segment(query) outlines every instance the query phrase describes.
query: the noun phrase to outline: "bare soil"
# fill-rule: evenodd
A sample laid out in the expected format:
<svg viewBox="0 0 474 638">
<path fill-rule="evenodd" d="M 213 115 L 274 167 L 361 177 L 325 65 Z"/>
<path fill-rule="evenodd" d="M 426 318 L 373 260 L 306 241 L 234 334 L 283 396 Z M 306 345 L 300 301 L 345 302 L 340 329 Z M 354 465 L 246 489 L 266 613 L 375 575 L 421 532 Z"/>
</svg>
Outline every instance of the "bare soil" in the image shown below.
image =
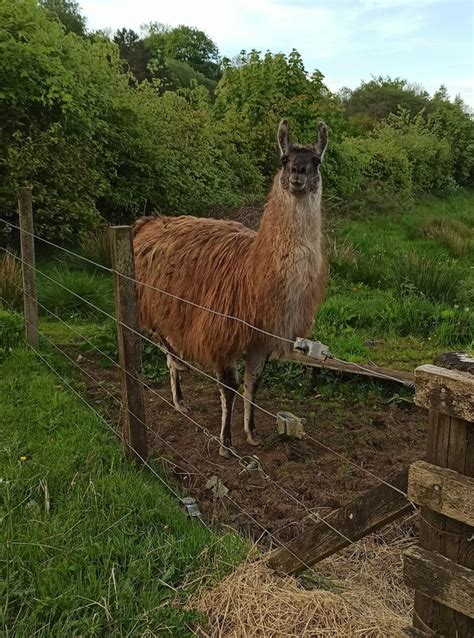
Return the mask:
<svg viewBox="0 0 474 638">
<path fill-rule="evenodd" d="M 237 397 L 234 416 L 233 441 L 236 451 L 243 457 L 257 455 L 268 478 L 259 471 L 245 469 L 238 458 L 224 459 L 218 455 L 219 444 L 188 419 L 165 403 L 149 390 L 145 391 L 147 422 L 153 432 L 149 439 L 152 457 L 161 459 L 185 492 L 195 498 L 204 517 L 210 525 L 225 524 L 249 534 L 255 539 L 269 540 L 269 532 L 284 543 L 307 525 L 311 514 L 323 515 L 343 505 L 378 483 L 376 479 L 352 465 L 349 461 L 385 480 L 417 459 L 423 458 L 425 449 L 426 413 L 412 404 L 383 401 L 380 397 L 365 401 L 336 400 L 323 402 L 317 394 L 317 388 L 299 400 L 288 400 L 264 387 L 258 396 L 258 403 L 273 414 L 283 409 L 308 418 L 305 427 L 307 435 L 302 441 L 284 441 L 277 437 L 275 418 L 257 411 L 257 426 L 264 445 L 254 448 L 246 442 L 243 430 L 243 400 Z M 189 416 L 215 436 L 219 435 L 221 410 L 218 390 L 215 384 L 190 372 L 183 375 L 183 394 L 190 409 Z M 94 357 L 80 355 L 81 366 L 109 391 L 119 397 L 119 381 L 117 368 L 102 368 Z M 107 409 L 108 416 L 118 422 L 119 408 L 111 399 L 104 399 L 104 391 L 90 380 L 87 384 L 89 399 Z M 206 482 L 216 476 L 228 490 L 229 499 L 218 496 Z M 156 392 L 171 402 L 169 383 L 150 384 Z M 323 446 L 310 438 L 315 437 Z"/>
</svg>

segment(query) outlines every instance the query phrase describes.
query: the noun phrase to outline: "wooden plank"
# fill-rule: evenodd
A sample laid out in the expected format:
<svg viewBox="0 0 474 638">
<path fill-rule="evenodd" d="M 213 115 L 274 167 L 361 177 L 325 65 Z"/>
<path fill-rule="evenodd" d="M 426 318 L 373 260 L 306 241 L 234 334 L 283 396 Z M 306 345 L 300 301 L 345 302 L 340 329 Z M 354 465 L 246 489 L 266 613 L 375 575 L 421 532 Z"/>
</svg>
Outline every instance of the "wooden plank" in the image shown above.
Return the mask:
<svg viewBox="0 0 474 638">
<path fill-rule="evenodd" d="M 24 309 L 26 335 L 27 343 L 37 349 L 39 340 L 38 329 L 38 316 L 37 293 L 35 263 L 35 251 L 33 234 L 34 230 L 32 203 L 32 191 L 31 187 L 20 187 L 18 191 L 18 206 L 19 216 L 22 269 Z"/>
<path fill-rule="evenodd" d="M 414 382 L 414 374 L 407 371 L 401 371 L 365 364 L 361 367 L 355 364 L 349 362 L 345 363 L 332 359 L 328 359 L 323 362 L 306 356 L 297 352 L 293 352 L 282 360 L 291 363 L 299 363 L 308 367 L 333 370 L 335 371 L 377 378 L 387 381 L 386 376 L 391 377 L 394 381 L 406 385 L 413 386 Z"/>
<path fill-rule="evenodd" d="M 114 282 L 118 346 L 120 365 L 122 400 L 124 408 L 123 419 L 123 437 L 127 456 L 143 463 L 148 457 L 148 449 L 145 414 L 143 385 L 140 381 L 142 374 L 141 338 L 139 332 L 138 309 L 138 299 L 135 281 L 135 266 L 133 250 L 131 226 L 117 226 L 110 229 L 112 263 L 114 271 Z M 124 274 L 127 278 L 120 276 Z"/>
<path fill-rule="evenodd" d="M 466 616 L 470 620 L 474 619 L 474 571 L 465 567 L 461 566 L 439 554 L 419 547 L 414 546 L 405 551 L 404 566 L 405 583 L 409 586 L 450 608 Z M 473 630 L 474 630 L 474 623 L 470 623 Z"/>
<path fill-rule="evenodd" d="M 453 470 L 439 467 L 423 461 L 418 461 L 410 465 L 408 483 L 408 493 L 410 500 L 418 504 L 423 505 L 439 513 L 474 527 L 474 479 L 468 477 Z"/>
<path fill-rule="evenodd" d="M 415 369 L 416 394 L 414 398 L 416 405 L 471 422 L 474 422 L 474 375 L 467 372 L 462 372 L 455 370 L 450 370 L 431 365 L 423 365 Z"/>
<path fill-rule="evenodd" d="M 474 477 L 474 429 L 468 421 L 430 410 L 428 416 L 427 451 L 425 460 L 435 465 L 448 468 L 470 477 Z M 460 565 L 474 569 L 474 542 L 469 540 L 474 532 L 473 528 L 463 523 L 451 519 L 426 507 L 420 507 L 420 531 L 419 542 L 421 547 L 440 554 Z M 456 636 L 456 638 L 471 638 L 474 634 L 471 620 L 465 616 L 420 592 L 415 592 L 415 607 L 413 625 L 424 632 L 428 628 L 442 636 Z"/>
<path fill-rule="evenodd" d="M 299 572 L 345 547 L 349 544 L 378 529 L 413 509 L 412 505 L 403 494 L 384 483 L 373 488 L 347 505 L 333 512 L 325 519 L 333 528 L 322 522 L 318 522 L 312 527 L 298 536 L 284 547 L 272 554 L 269 560 L 270 567 L 276 571 L 289 574 Z M 408 470 L 404 470 L 393 478 L 390 483 L 402 492 L 406 492 Z M 347 540 L 333 529 L 337 530 L 350 540 Z"/>
</svg>

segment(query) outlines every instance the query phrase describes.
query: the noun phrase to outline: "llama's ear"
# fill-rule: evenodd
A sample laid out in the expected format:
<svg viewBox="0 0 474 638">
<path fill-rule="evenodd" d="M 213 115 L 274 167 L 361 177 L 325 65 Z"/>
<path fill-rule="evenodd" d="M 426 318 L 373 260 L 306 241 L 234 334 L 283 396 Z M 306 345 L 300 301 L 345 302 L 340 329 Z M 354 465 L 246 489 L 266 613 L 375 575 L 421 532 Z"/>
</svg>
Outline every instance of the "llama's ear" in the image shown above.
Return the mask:
<svg viewBox="0 0 474 638">
<path fill-rule="evenodd" d="M 327 147 L 328 141 L 328 128 L 324 122 L 320 122 L 318 126 L 318 135 L 317 140 L 314 146 L 316 152 L 319 156 L 322 162 Z"/>
<path fill-rule="evenodd" d="M 281 153 L 283 155 L 287 154 L 289 150 L 289 143 L 288 124 L 287 120 L 281 120 L 278 130 L 278 141 Z"/>
</svg>

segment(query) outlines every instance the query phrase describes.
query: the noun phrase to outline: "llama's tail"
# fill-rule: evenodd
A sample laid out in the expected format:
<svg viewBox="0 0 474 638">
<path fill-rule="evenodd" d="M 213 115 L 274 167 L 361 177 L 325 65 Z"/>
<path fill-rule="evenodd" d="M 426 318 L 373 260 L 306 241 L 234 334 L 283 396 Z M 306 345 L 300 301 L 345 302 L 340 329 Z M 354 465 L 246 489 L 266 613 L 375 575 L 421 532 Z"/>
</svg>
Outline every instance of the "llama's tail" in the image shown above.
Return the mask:
<svg viewBox="0 0 474 638">
<path fill-rule="evenodd" d="M 140 231 L 147 223 L 156 219 L 156 216 L 142 216 L 135 221 L 133 225 L 132 232 L 133 238 L 137 237 L 136 236 Z"/>
</svg>

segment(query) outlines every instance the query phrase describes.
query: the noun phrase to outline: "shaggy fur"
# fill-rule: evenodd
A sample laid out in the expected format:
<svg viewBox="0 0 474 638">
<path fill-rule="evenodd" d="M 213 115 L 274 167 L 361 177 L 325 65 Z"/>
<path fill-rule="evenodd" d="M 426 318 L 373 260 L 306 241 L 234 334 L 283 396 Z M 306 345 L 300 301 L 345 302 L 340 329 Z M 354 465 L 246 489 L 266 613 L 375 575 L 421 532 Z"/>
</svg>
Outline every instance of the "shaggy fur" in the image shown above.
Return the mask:
<svg viewBox="0 0 474 638">
<path fill-rule="evenodd" d="M 236 222 L 182 216 L 175 218 L 160 217 L 139 219 L 134 226 L 134 244 L 137 280 L 166 291 L 197 304 L 241 319 L 261 329 L 291 340 L 309 334 L 318 307 L 323 298 L 327 274 L 327 267 L 323 249 L 320 203 L 321 187 L 318 166 L 314 164 L 316 176 L 309 172 L 307 185 L 296 196 L 291 189 L 295 162 L 307 161 L 308 147 L 286 147 L 295 159 L 286 162 L 275 178 L 258 233 Z M 164 343 L 170 352 L 215 370 L 221 378 L 231 380 L 232 388 L 238 384 L 234 372 L 236 359 L 245 353 L 252 359 L 252 350 L 260 352 L 253 367 L 257 371 L 246 383 L 246 394 L 253 397 L 266 360 L 271 353 L 281 355 L 291 350 L 291 345 L 263 335 L 239 322 L 216 315 L 143 286 L 139 286 L 140 316 L 141 325 Z M 254 431 L 252 410 L 246 416 L 246 430 L 251 443 Z M 233 397 L 225 410 L 224 405 L 228 398 L 222 395 L 224 418 L 230 421 Z M 227 438 L 230 445 L 230 431 Z"/>
</svg>

